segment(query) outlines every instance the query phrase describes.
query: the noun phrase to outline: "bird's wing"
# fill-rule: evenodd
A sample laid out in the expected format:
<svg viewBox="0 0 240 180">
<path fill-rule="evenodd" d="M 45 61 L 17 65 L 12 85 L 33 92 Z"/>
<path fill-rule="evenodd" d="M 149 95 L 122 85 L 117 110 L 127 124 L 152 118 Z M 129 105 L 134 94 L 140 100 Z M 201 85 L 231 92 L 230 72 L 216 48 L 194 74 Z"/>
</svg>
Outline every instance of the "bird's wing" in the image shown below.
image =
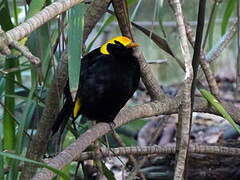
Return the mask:
<svg viewBox="0 0 240 180">
<path fill-rule="evenodd" d="M 76 97 L 74 104 L 73 110 L 72 114 L 74 119 L 80 114 L 81 108 L 82 107 L 81 98 L 79 96 L 80 92 L 79 92 L 84 81 L 87 77 L 90 69 L 102 60 L 105 59 L 106 56 L 110 56 L 108 55 L 104 55 L 100 52 L 100 48 L 99 48 L 92 51 L 85 56 L 83 58 L 81 62 L 81 74 L 78 91 Z"/>
<path fill-rule="evenodd" d="M 67 82 L 67 83 L 64 90 L 64 97 L 65 101 L 63 106 L 56 119 L 52 128 L 52 134 L 55 134 L 58 130 L 60 127 L 64 128 L 67 122 L 66 121 L 72 114 L 74 118 L 79 114 L 81 106 L 81 103 L 79 98 L 77 98 L 75 102 L 73 102 L 70 91 L 69 86 L 69 82 Z M 99 56 L 101 56 L 100 48 L 98 48 L 90 52 L 82 58 L 81 65 L 83 71 L 88 68 L 94 64 L 95 64 L 98 59 L 94 57 Z M 83 74 L 85 73 L 81 73 L 81 75 Z"/>
</svg>

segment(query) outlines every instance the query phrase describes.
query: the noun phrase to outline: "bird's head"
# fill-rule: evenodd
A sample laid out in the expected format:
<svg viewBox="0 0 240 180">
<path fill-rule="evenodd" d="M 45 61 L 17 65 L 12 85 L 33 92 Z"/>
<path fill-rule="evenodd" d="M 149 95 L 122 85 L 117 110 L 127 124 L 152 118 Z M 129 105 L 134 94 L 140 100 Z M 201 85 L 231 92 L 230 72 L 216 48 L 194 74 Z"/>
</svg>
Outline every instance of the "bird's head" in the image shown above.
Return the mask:
<svg viewBox="0 0 240 180">
<path fill-rule="evenodd" d="M 130 50 L 132 50 L 132 48 L 139 46 L 139 44 L 134 42 L 130 39 L 124 36 L 119 36 L 115 37 L 108 41 L 104 44 L 101 46 L 100 51 L 103 54 L 111 54 L 111 52 L 118 52 L 116 53 Z"/>
</svg>

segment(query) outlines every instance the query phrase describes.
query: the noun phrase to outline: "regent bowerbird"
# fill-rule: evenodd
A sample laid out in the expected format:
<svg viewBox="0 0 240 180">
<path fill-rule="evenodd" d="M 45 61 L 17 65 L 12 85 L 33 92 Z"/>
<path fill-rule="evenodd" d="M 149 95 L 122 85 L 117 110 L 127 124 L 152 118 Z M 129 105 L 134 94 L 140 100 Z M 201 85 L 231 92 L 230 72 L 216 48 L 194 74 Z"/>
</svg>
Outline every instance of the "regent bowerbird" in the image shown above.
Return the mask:
<svg viewBox="0 0 240 180">
<path fill-rule="evenodd" d="M 138 86 L 140 78 L 140 67 L 137 59 L 134 55 L 133 49 L 139 45 L 128 38 L 124 36 L 118 36 L 108 41 L 100 47 L 90 52 L 82 58 L 81 63 L 80 81 L 75 100 L 73 102 L 69 88 L 69 84 L 66 85 L 64 92 L 65 101 L 63 107 L 59 113 L 52 129 L 53 133 L 57 132 L 60 127 L 65 125 L 66 120 L 71 116 L 74 120 L 81 114 L 91 120 L 95 120 L 97 122 L 104 122 L 111 123 L 121 109 L 132 96 L 136 90 Z"/>
</svg>

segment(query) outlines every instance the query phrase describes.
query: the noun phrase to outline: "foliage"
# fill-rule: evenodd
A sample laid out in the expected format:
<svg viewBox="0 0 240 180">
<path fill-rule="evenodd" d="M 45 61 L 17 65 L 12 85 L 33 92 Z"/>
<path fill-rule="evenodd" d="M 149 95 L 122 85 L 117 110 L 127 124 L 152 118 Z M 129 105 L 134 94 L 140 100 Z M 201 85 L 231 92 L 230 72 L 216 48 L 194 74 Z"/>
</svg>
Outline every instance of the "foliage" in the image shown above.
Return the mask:
<svg viewBox="0 0 240 180">
<path fill-rule="evenodd" d="M 0 56 L 1 63 L 0 66 L 0 94 L 1 96 L 0 103 L 2 107 L 0 125 L 0 175 L 1 179 L 17 179 L 19 175 L 19 169 L 20 161 L 33 161 L 18 157 L 24 156 L 27 150 L 30 138 L 34 133 L 43 108 L 47 108 L 44 103 L 47 91 L 52 81 L 55 70 L 61 54 L 65 50 L 66 42 L 65 35 L 68 35 L 68 54 L 70 58 L 69 65 L 69 71 L 70 87 L 73 92 L 78 86 L 80 59 L 84 46 L 82 43 L 82 39 L 84 23 L 84 7 L 80 5 L 73 8 L 68 12 L 68 17 L 64 14 L 41 27 L 27 38 L 26 44 L 30 51 L 41 59 L 41 64 L 42 74 L 24 57 L 14 50 L 11 55 L 6 57 Z M 168 64 L 158 65 L 153 65 L 153 70 L 158 77 L 161 84 L 172 84 L 183 80 L 183 72 L 174 59 L 179 56 L 179 46 L 176 42 L 176 28 L 172 25 L 173 15 L 166 1 L 158 1 L 140 0 L 138 1 L 130 1 L 130 16 L 132 21 L 137 21 L 148 29 L 148 33 L 142 31 L 148 35 L 144 35 L 140 32 L 136 32 L 138 42 L 142 45 L 142 49 L 147 59 L 168 59 L 172 60 Z M 51 1 L 41 0 L 36 1 L 32 0 L 30 4 L 26 4 L 26 1 L 22 0 L 18 2 L 9 0 L 2 0 L 0 3 L 0 24 L 3 30 L 7 31 L 18 25 L 23 16 L 25 20 L 41 10 L 47 4 L 51 3 Z M 236 10 L 236 0 L 230 0 L 221 3 L 215 8 L 218 9 L 209 23 L 209 31 L 205 34 L 208 45 L 207 49 L 213 47 L 215 41 L 225 33 L 230 25 L 230 21 Z M 107 14 L 99 21 L 100 27 L 96 26 L 89 38 L 86 44 L 88 52 L 102 43 L 101 39 L 107 39 L 116 34 L 119 34 L 119 30 L 112 24 L 116 22 L 116 18 L 112 14 Z M 184 0 L 187 1 L 183 4 L 184 12 L 188 20 L 196 21 L 196 2 L 186 3 L 191 0 Z M 124 127 L 131 131 L 135 131 L 144 126 L 145 121 L 141 120 L 137 120 L 135 124 L 129 124 Z M 74 133 L 74 129 L 69 128 L 62 139 L 61 144 L 68 144 L 73 138 L 69 133 Z M 127 145 L 131 145 L 136 144 L 136 140 L 132 137 L 121 134 Z M 72 175 L 76 166 L 71 164 L 70 167 L 65 169 L 65 173 Z M 84 124 L 77 128 L 77 133 L 84 131 L 88 125 Z M 109 175 L 109 179 L 113 179 L 112 175 L 103 163 L 104 172 Z M 208 14 L 210 14 L 212 9 L 210 7 L 214 5 L 212 1 L 208 1 Z M 233 53 L 237 49 L 231 48 L 225 53 Z M 221 19 L 220 24 L 213 25 L 219 17 Z M 7 154 L 2 151 L 13 152 L 18 155 Z M 9 173 L 5 173 L 6 168 L 10 168 Z M 152 27 L 152 21 L 157 24 Z M 221 26 L 221 32 L 216 27 Z M 48 153 L 53 152 L 54 146 Z M 45 165 L 39 163 L 37 164 L 46 167 Z M 156 38 L 152 41 L 150 37 Z M 67 24 L 68 28 L 63 29 Z M 154 11 L 149 11 L 149 9 L 154 9 Z M 227 113 L 228 119 L 231 119 Z M 224 10 L 223 16 L 221 13 Z"/>
</svg>

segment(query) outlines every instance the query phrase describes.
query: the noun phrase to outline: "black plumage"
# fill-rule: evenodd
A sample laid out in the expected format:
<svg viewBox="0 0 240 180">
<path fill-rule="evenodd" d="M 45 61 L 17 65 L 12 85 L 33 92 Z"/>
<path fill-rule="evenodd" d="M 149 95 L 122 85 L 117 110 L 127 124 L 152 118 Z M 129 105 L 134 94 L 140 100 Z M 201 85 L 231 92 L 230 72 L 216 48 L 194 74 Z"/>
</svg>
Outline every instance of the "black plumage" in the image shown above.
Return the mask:
<svg viewBox="0 0 240 180">
<path fill-rule="evenodd" d="M 105 48 L 109 54 L 103 54 L 99 48 L 92 51 L 82 58 L 81 65 L 80 81 L 75 102 L 73 102 L 70 93 L 68 83 L 65 89 L 65 102 L 62 109 L 59 114 L 52 129 L 54 135 L 61 125 L 65 126 L 64 120 L 68 119 L 71 114 L 74 119 L 81 114 L 91 120 L 94 120 L 98 122 L 113 122 L 114 118 L 125 104 L 131 98 L 138 86 L 140 78 L 140 67 L 137 58 L 133 54 L 133 46 L 125 45 L 116 40 L 112 43 L 108 43 Z"/>
</svg>

